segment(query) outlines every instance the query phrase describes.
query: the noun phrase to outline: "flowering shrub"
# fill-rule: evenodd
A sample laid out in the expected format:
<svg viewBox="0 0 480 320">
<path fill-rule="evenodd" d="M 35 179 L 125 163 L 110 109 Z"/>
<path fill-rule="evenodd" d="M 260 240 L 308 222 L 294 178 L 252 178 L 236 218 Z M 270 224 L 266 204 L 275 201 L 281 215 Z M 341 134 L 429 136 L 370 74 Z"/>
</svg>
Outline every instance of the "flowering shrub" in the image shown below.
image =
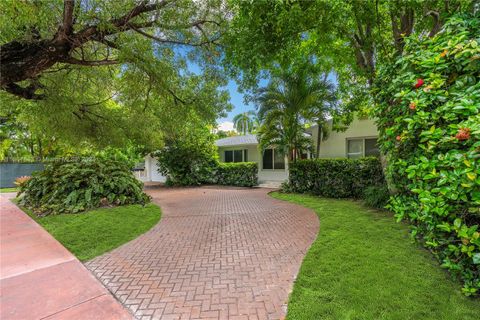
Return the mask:
<svg viewBox="0 0 480 320">
<path fill-rule="evenodd" d="M 413 225 L 413 233 L 440 260 L 443 267 L 460 276 L 463 282 L 463 292 L 467 295 L 479 294 L 480 240 L 479 226 L 480 218 L 480 46 L 478 38 L 480 31 L 480 20 L 478 16 L 455 16 L 450 19 L 439 34 L 429 39 L 406 38 L 405 52 L 396 62 L 381 69 L 376 82 L 378 107 L 375 112 L 380 133 L 379 143 L 383 152 L 388 155 L 387 175 L 398 193 L 390 199 L 389 208 L 395 212 L 397 218 L 409 220 Z"/>
<path fill-rule="evenodd" d="M 20 176 L 15 179 L 14 184 L 18 187 L 20 187 L 31 179 L 31 176 Z"/>
</svg>

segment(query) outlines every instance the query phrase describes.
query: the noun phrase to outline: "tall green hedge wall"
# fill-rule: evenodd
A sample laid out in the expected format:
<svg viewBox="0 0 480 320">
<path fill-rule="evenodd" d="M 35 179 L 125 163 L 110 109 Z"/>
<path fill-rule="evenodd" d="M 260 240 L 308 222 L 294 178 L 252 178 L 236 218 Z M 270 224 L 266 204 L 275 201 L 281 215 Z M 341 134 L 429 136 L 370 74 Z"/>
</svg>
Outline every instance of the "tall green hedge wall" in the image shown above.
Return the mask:
<svg viewBox="0 0 480 320">
<path fill-rule="evenodd" d="M 378 105 L 376 112 L 380 134 L 379 140 L 382 151 L 388 155 L 388 174 L 399 193 L 390 200 L 390 208 L 399 220 L 404 219 L 412 223 L 413 234 L 438 258 L 442 265 L 463 280 L 463 292 L 468 295 L 478 295 L 480 287 L 480 66 L 480 14 L 455 16 L 446 23 L 442 31 L 432 38 L 412 37 L 406 40 L 406 46 L 403 55 L 394 63 L 380 70 L 376 86 L 380 89 L 377 95 Z"/>
<path fill-rule="evenodd" d="M 365 189 L 369 186 L 382 185 L 385 183 L 380 160 L 373 157 L 358 159 L 317 159 L 301 160 L 290 164 L 289 191 L 293 192 L 308 193 L 312 193 L 321 196 L 339 198 L 361 198 Z"/>
</svg>

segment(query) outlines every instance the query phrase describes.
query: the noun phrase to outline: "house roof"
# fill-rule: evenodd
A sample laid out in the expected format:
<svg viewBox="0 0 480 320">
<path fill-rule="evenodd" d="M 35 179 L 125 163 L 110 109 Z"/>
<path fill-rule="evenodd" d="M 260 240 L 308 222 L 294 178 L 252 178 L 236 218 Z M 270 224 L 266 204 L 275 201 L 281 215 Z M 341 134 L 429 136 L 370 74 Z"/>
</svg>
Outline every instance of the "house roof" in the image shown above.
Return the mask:
<svg viewBox="0 0 480 320">
<path fill-rule="evenodd" d="M 235 146 L 240 145 L 254 145 L 258 144 L 258 141 L 256 136 L 252 134 L 248 134 L 246 135 L 242 135 L 229 137 L 217 140 L 216 141 L 216 145 L 219 147 Z"/>
</svg>

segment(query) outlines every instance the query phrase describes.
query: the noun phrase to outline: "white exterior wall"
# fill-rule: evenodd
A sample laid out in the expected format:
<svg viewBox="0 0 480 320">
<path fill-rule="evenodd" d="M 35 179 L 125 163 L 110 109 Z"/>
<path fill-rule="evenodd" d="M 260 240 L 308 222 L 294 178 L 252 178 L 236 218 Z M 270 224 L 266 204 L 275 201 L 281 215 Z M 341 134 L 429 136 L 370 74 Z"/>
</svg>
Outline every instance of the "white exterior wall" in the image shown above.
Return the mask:
<svg viewBox="0 0 480 320">
<path fill-rule="evenodd" d="M 224 156 L 224 151 L 231 150 L 248 149 L 248 162 L 256 162 L 258 165 L 258 179 L 260 184 L 264 183 L 273 182 L 282 182 L 288 179 L 288 168 L 287 161 L 285 158 L 286 169 L 268 169 L 266 170 L 262 169 L 263 165 L 262 164 L 263 157 L 258 149 L 257 145 L 237 145 L 239 146 L 227 147 L 218 147 L 219 156 L 219 160 L 223 162 L 225 161 Z"/>
<path fill-rule="evenodd" d="M 346 131 L 342 132 L 337 132 L 330 130 L 330 134 L 328 139 L 320 142 L 320 158 L 345 158 L 347 155 L 347 140 L 354 138 L 373 138 L 378 137 L 378 131 L 373 119 L 354 119 Z M 316 145 L 318 134 L 318 128 L 312 133 L 312 138 L 315 146 L 314 150 L 316 151 Z"/>
<path fill-rule="evenodd" d="M 145 170 L 143 171 L 137 171 L 136 170 L 135 175 L 140 181 L 145 182 L 164 182 L 166 181 L 166 177 L 160 174 L 158 171 L 157 161 L 149 155 L 148 154 L 145 158 Z"/>
</svg>

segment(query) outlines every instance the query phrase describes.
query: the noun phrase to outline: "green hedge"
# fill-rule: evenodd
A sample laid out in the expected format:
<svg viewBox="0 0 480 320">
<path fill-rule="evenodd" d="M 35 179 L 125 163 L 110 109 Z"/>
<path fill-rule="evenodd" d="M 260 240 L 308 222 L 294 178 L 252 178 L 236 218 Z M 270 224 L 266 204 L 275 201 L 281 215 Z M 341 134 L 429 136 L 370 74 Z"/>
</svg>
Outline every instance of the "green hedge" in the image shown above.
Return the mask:
<svg viewBox="0 0 480 320">
<path fill-rule="evenodd" d="M 388 175 L 398 193 L 391 200 L 389 206 L 399 220 L 408 220 L 412 225 L 412 235 L 419 239 L 439 260 L 442 266 L 461 278 L 464 284 L 463 291 L 466 295 L 478 295 L 480 291 L 480 95 L 480 46 L 479 42 L 480 26 L 480 12 L 475 15 L 461 15 L 452 17 L 434 38 L 419 38 L 415 36 L 407 38 L 404 53 L 395 62 L 380 69 L 378 75 L 375 115 L 380 135 L 379 143 L 383 152 L 388 155 Z"/>
<path fill-rule="evenodd" d="M 224 185 L 250 187 L 254 186 L 258 184 L 258 167 L 257 163 L 251 162 L 245 162 L 241 163 L 219 163 L 215 175 L 215 180 L 217 184 Z"/>
<path fill-rule="evenodd" d="M 109 205 L 142 204 L 149 202 L 149 198 L 142 190 L 143 184 L 134 177 L 128 165 L 124 162 L 109 159 L 89 158 L 66 162 L 54 162 L 45 166 L 43 171 L 34 173 L 31 179 L 22 185 L 19 193 L 21 193 L 20 204 L 30 209 L 37 214 L 42 215 L 65 213 L 75 213 L 102 206 Z"/>
<path fill-rule="evenodd" d="M 326 197 L 341 198 L 361 198 L 366 187 L 377 185 L 383 185 L 385 182 L 380 161 L 377 158 L 370 157 L 359 159 L 316 159 L 300 160 L 295 163 L 290 164 L 290 171 L 289 182 L 287 187 L 288 191 L 302 193 L 310 193 Z"/>
</svg>

